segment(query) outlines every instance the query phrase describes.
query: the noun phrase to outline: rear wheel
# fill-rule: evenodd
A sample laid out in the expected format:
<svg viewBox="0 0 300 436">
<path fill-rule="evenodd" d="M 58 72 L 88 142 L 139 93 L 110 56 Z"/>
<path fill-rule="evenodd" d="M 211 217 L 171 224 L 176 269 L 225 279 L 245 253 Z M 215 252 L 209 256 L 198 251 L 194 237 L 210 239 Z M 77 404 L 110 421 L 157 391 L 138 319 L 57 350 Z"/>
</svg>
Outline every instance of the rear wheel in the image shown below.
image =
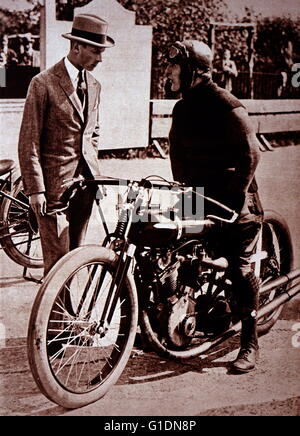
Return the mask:
<svg viewBox="0 0 300 436">
<path fill-rule="evenodd" d="M 2 223 L 0 232 L 1 244 L 6 254 L 15 262 L 25 267 L 36 268 L 43 268 L 43 259 L 40 238 L 36 218 L 29 206 L 29 201 L 23 190 L 23 185 L 20 177 L 14 185 L 10 195 L 21 202 L 21 204 L 9 198 L 4 198 L 1 206 L 0 217 Z"/>
<path fill-rule="evenodd" d="M 287 225 L 283 218 L 274 212 L 266 211 L 263 226 L 261 245 L 258 249 L 261 253 L 265 253 L 265 258 L 261 262 L 259 275 L 261 284 L 261 286 L 276 278 L 289 272 L 293 266 L 293 250 L 291 238 Z M 258 321 L 258 330 L 259 334 L 264 334 L 268 332 L 278 319 L 283 308 L 283 306 L 281 306 Z M 287 289 L 288 285 L 284 285 L 265 294 L 261 294 L 259 304 L 261 307 L 269 303 L 281 293 Z"/>
<path fill-rule="evenodd" d="M 100 399 L 119 378 L 128 360 L 134 341 L 137 325 L 137 298 L 133 281 L 126 277 L 110 323 L 101 327 L 100 322 L 109 289 L 116 270 L 117 255 L 111 250 L 97 246 L 86 246 L 74 250 L 63 257 L 49 273 L 35 300 L 29 324 L 28 339 L 29 361 L 33 375 L 40 389 L 49 399 L 66 408 L 80 407 Z"/>
</svg>

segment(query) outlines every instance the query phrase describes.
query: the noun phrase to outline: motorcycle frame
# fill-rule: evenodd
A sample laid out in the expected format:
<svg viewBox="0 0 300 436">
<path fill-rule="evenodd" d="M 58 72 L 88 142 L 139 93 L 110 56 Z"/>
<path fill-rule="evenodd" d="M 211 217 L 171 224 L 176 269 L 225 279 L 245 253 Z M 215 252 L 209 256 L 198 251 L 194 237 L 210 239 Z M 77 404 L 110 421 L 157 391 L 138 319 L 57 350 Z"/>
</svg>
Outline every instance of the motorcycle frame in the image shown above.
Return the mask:
<svg viewBox="0 0 300 436">
<path fill-rule="evenodd" d="M 131 202 L 128 199 L 131 191 L 127 194 L 127 200 L 124 204 L 121 210 L 129 212 L 129 216 L 123 236 L 118 239 L 122 240 L 122 247 L 117 261 L 115 277 L 110 287 L 107 299 L 98 328 L 99 333 L 105 334 L 108 325 L 112 318 L 114 309 L 121 292 L 122 283 L 128 272 L 131 263 L 134 257 L 136 246 L 128 240 L 128 235 L 132 220 L 133 214 L 141 204 L 143 193 L 145 186 L 139 184 L 139 182 L 129 182 L 129 190 L 134 190 L 136 194 Z M 282 286 L 291 284 L 294 280 L 298 281 L 289 289 L 284 291 L 270 302 L 263 306 L 257 311 L 256 318 L 258 320 L 265 316 L 296 296 L 300 291 L 300 267 L 269 282 L 261 287 L 258 294 L 261 295 Z M 207 340 L 193 352 L 192 350 L 176 352 L 172 350 L 173 356 L 181 359 L 192 358 L 204 353 L 240 332 L 242 327 L 242 319 L 224 332 L 212 339 Z M 101 178 L 97 178 L 86 182 L 92 182 L 100 184 L 104 184 L 117 185 L 123 179 Z M 117 236 L 114 232 L 107 235 L 102 245 L 115 250 L 113 238 Z M 230 210 L 233 214 L 232 219 L 228 222 L 232 222 L 236 219 L 237 214 L 225 206 L 226 210 Z M 71 192 L 74 188 L 74 180 L 70 185 Z M 170 357 L 167 350 L 164 350 L 166 357 Z M 76 183 L 83 183 L 82 178 Z M 159 187 L 163 185 L 154 185 L 151 187 Z M 116 283 L 118 287 L 114 290 Z M 104 217 L 104 213 L 100 214 Z M 108 228 L 105 224 L 104 228 Z"/>
</svg>

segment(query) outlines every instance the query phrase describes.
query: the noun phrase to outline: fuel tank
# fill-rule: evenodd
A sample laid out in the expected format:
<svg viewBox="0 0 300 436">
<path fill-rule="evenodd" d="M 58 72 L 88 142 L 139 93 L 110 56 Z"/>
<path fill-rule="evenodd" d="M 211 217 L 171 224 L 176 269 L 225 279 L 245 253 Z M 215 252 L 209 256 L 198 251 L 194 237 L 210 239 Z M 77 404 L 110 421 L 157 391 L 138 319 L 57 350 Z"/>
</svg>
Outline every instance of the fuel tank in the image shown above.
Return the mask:
<svg viewBox="0 0 300 436">
<path fill-rule="evenodd" d="M 203 234 L 207 229 L 214 225 L 213 221 L 202 219 L 204 220 L 180 220 L 177 216 L 170 213 L 164 213 L 148 210 L 144 210 L 132 224 L 129 234 L 129 238 L 134 244 L 156 248 L 163 247 L 178 240 L 183 237 L 192 237 L 196 238 Z"/>
</svg>

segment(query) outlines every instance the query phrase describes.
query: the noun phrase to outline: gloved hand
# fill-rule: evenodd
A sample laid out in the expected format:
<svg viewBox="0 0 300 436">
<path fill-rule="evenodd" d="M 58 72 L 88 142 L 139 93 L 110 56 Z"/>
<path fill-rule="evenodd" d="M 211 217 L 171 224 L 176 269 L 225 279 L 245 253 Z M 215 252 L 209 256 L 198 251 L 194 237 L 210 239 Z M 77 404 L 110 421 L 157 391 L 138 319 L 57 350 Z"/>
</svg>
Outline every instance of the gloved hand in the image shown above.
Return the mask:
<svg viewBox="0 0 300 436">
<path fill-rule="evenodd" d="M 232 209 L 239 214 L 242 210 L 246 200 L 246 195 L 244 192 L 232 191 L 228 193 L 228 200 L 227 205 Z"/>
</svg>

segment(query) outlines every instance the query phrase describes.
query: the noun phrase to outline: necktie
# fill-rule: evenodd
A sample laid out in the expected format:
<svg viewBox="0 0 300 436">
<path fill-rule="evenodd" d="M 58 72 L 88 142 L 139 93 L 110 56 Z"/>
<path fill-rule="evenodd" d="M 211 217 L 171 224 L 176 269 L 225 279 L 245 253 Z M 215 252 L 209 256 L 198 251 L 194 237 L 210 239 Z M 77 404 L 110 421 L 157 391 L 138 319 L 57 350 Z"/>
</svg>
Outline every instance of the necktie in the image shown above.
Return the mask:
<svg viewBox="0 0 300 436">
<path fill-rule="evenodd" d="M 84 110 L 85 100 L 85 92 L 86 88 L 83 76 L 83 71 L 79 71 L 78 76 L 77 88 L 76 91 L 81 103 Z"/>
</svg>

